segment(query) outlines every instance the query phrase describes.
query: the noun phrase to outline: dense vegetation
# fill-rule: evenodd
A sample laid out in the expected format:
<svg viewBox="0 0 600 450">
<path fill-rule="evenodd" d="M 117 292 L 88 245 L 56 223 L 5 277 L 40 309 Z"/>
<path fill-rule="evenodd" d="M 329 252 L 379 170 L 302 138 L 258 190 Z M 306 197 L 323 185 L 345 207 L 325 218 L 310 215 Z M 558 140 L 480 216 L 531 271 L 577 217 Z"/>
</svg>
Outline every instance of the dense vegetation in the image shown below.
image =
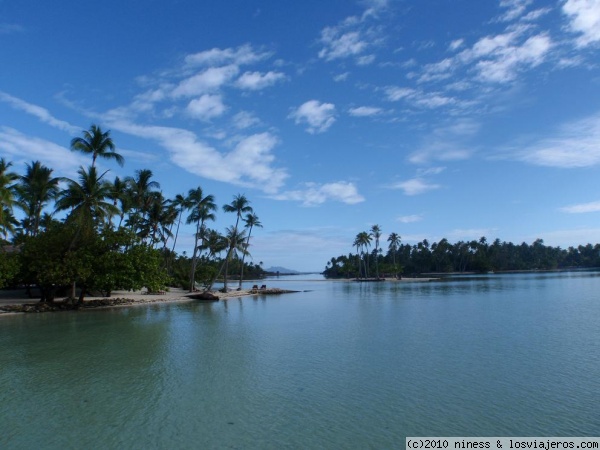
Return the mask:
<svg viewBox="0 0 600 450">
<path fill-rule="evenodd" d="M 112 160 L 120 165 L 124 164 L 123 157 L 117 153 L 109 131 L 103 132 L 100 127 L 93 125 L 70 143 L 72 150 L 91 155 L 92 163 L 88 168 L 80 167 L 76 179 L 55 177 L 52 169 L 36 160 L 26 165 L 23 175 L 12 171 L 12 163 L 0 157 L 0 287 L 21 285 L 39 287 L 42 301 L 53 301 L 57 295 L 69 296 L 81 303 L 88 292 L 108 294 L 117 289 L 140 289 L 145 286 L 149 291 L 157 291 L 173 285 L 194 291 L 199 284 L 209 290 L 217 279 L 223 278 L 226 290 L 228 279 L 234 274 L 241 285 L 243 277 L 259 278 L 263 272 L 260 265 L 245 263 L 253 228 L 262 226 L 245 195 L 236 195 L 232 202 L 221 207 L 224 212 L 235 214 L 235 224 L 222 233 L 208 227 L 208 223 L 216 220 L 217 205 L 214 196 L 205 194 L 201 187 L 190 189 L 187 195 L 181 194 L 172 199 L 163 197 L 158 181 L 154 180 L 152 170 L 138 170 L 133 177 L 107 179 L 109 171 L 99 173 L 95 165 L 98 158 Z M 194 245 L 188 257 L 185 251 L 180 256 L 174 252 L 182 219 L 194 227 Z M 56 216 L 63 211 L 65 216 L 59 220 Z"/>
<path fill-rule="evenodd" d="M 388 245 L 385 254 L 380 246 L 381 230 L 378 225 L 374 225 L 369 232 L 362 232 L 357 235 L 354 242 L 356 253 L 331 258 L 323 272 L 326 277 L 337 278 L 362 278 L 386 276 L 391 277 L 409 274 L 464 272 L 514 271 L 525 270 L 547 270 L 565 268 L 583 268 L 600 267 L 600 244 L 590 244 L 564 249 L 546 246 L 541 239 L 535 240 L 532 244 L 522 243 L 518 245 L 496 239 L 490 245 L 485 237 L 468 242 L 462 241 L 451 244 L 446 238 L 432 244 L 425 240 L 415 245 L 402 244 L 400 236 L 396 233 L 391 233 L 387 239 Z"/>
</svg>

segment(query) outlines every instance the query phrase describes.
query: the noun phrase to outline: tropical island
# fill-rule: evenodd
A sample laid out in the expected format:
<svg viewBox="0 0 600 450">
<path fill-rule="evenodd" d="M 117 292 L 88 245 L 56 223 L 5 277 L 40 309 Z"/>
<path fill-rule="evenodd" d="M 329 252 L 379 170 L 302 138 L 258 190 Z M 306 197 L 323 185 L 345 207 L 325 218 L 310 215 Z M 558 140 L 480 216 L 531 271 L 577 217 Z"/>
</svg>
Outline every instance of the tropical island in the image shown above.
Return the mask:
<svg viewBox="0 0 600 450">
<path fill-rule="evenodd" d="M 208 224 L 216 220 L 217 204 L 213 195 L 205 193 L 199 185 L 171 199 L 165 198 L 160 190 L 160 184 L 149 169 L 138 170 L 131 176 L 109 180 L 109 169 L 101 173 L 96 166 L 97 158 L 108 160 L 123 166 L 124 158 L 117 152 L 109 131 L 103 131 L 98 125 L 93 125 L 71 141 L 71 150 L 92 156 L 89 167 L 80 166 L 75 178 L 55 177 L 53 169 L 36 160 L 27 165 L 22 175 L 13 171 L 13 163 L 0 157 L 0 288 L 21 286 L 43 303 L 53 303 L 56 298 L 66 298 L 75 307 L 82 305 L 87 295 L 110 297 L 116 290 L 137 291 L 144 288 L 147 293 L 163 294 L 171 287 L 189 292 L 210 291 L 217 280 L 224 282 L 223 292 L 229 292 L 232 273 L 237 277 L 234 286 L 241 290 L 243 279 L 261 279 L 264 275 L 261 265 L 247 263 L 253 227 L 263 227 L 248 200 L 243 194 L 236 195 L 231 202 L 222 206 L 222 211 L 233 216 L 232 224 L 222 232 L 209 228 Z M 175 253 L 175 249 L 182 220 L 194 227 L 194 246 L 191 255 Z"/>
<path fill-rule="evenodd" d="M 430 274 L 457 273 L 477 273 L 584 268 L 600 268 L 600 244 L 588 244 L 566 249 L 544 245 L 543 239 L 537 239 L 531 244 L 524 243 L 518 244 L 495 239 L 490 245 L 486 237 L 470 241 L 459 241 L 453 244 L 445 238 L 431 244 L 426 239 L 413 245 L 403 244 L 400 235 L 394 232 L 389 234 L 386 253 L 379 244 L 382 234 L 380 225 L 373 225 L 370 230 L 358 233 L 353 243 L 356 252 L 330 258 L 323 272 L 326 278 L 342 278 L 362 280 L 377 280 L 385 278 L 400 278 L 404 275 L 417 276 Z"/>
</svg>

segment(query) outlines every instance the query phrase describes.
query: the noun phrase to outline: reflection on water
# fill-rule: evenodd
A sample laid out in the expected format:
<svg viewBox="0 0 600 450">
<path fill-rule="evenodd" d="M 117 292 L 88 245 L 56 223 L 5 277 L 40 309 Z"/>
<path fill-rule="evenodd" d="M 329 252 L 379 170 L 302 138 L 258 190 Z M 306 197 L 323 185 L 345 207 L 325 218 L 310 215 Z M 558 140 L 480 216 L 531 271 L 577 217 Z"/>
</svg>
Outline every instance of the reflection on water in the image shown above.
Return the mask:
<svg viewBox="0 0 600 450">
<path fill-rule="evenodd" d="M 600 377 L 599 337 L 600 280 L 598 271 L 472 276 L 417 283 L 360 283 L 301 279 L 281 280 L 279 286 L 308 292 L 268 297 L 250 297 L 215 303 L 184 303 L 68 313 L 0 317 L 0 448 L 396 448 L 403 447 L 405 435 L 524 436 L 597 435 L 599 431 Z"/>
</svg>

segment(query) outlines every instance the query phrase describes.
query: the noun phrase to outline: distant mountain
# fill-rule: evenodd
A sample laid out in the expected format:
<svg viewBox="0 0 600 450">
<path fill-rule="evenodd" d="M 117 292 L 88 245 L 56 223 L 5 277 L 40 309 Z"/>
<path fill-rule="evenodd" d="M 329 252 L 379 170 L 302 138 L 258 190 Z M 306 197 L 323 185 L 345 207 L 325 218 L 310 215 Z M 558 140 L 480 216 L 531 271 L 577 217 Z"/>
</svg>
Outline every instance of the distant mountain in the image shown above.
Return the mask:
<svg viewBox="0 0 600 450">
<path fill-rule="evenodd" d="M 272 267 L 265 269 L 264 270 L 269 273 L 275 273 L 279 272 L 281 274 L 299 274 L 300 272 L 294 270 L 279 266 L 272 266 Z"/>
</svg>

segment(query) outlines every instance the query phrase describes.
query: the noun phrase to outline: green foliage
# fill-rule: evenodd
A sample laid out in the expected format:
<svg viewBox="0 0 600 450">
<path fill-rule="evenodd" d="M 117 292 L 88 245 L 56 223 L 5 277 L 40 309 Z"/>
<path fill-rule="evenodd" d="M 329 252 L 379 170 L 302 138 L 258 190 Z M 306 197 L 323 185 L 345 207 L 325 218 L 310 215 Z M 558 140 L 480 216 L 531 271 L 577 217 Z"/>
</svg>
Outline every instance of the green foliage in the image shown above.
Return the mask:
<svg viewBox="0 0 600 450">
<path fill-rule="evenodd" d="M 20 254 L 16 252 L 9 252 L 0 250 L 0 289 L 11 285 L 15 283 L 18 274 L 20 270 L 21 263 L 20 258 Z"/>
</svg>

